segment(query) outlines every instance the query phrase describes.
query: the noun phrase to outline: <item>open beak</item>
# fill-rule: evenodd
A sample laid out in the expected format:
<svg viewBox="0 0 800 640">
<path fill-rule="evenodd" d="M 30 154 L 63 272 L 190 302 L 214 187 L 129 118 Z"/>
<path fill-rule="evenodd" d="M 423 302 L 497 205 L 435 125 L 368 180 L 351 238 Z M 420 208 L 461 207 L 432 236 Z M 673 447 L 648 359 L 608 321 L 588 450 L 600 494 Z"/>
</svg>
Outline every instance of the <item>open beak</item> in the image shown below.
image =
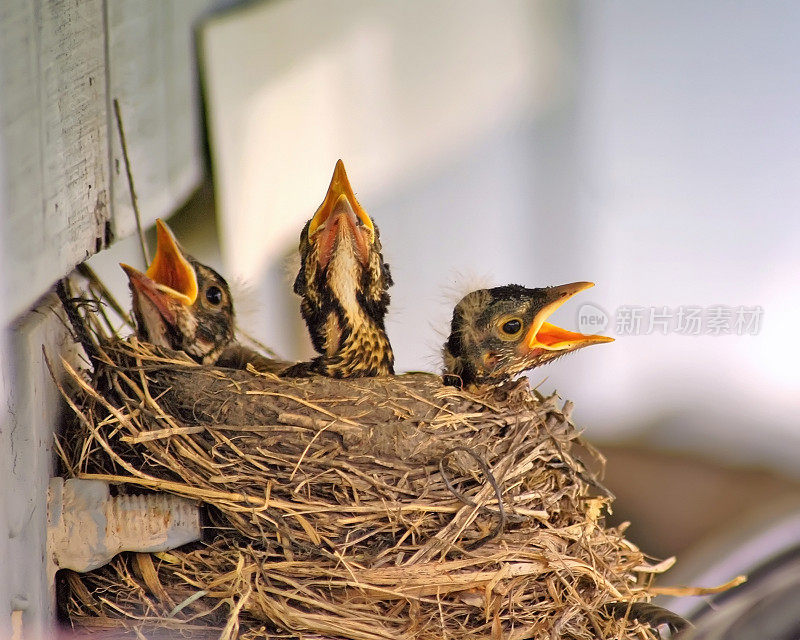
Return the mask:
<svg viewBox="0 0 800 640">
<path fill-rule="evenodd" d="M 171 290 L 166 290 L 151 279 L 147 275 L 124 263 L 119 263 L 128 276 L 130 283 L 135 295 L 141 298 L 146 298 L 156 309 L 165 322 L 174 326 L 177 321 L 175 311 L 176 306 L 184 304 L 184 296 L 172 295 Z"/>
<path fill-rule="evenodd" d="M 155 257 L 144 274 L 156 283 L 159 289 L 188 306 L 192 305 L 196 300 L 199 288 L 196 274 L 194 268 L 184 255 L 170 229 L 161 220 L 157 220 L 157 247 Z"/>
<path fill-rule="evenodd" d="M 340 232 L 346 232 L 354 242 L 358 256 L 363 265 L 367 263 L 369 252 L 369 245 L 374 241 L 375 231 L 371 219 L 357 201 L 346 174 L 344 164 L 340 158 L 337 163 L 325 198 L 310 221 L 308 231 L 308 239 L 319 243 L 319 262 L 323 268 L 328 264 Z"/>
<path fill-rule="evenodd" d="M 594 344 L 613 342 L 613 338 L 597 335 L 587 335 L 568 331 L 545 321 L 568 300 L 576 294 L 595 285 L 590 282 L 577 282 L 547 289 L 547 298 L 543 307 L 537 311 L 534 320 L 525 337 L 522 346 L 526 351 L 541 349 L 549 351 L 566 351 Z"/>
<path fill-rule="evenodd" d="M 193 267 L 183 254 L 171 231 L 161 220 L 157 220 L 157 244 L 156 255 L 147 270 L 143 273 L 127 264 L 119 264 L 128 275 L 131 285 L 138 294 L 144 296 L 152 302 L 165 320 L 171 324 L 175 323 L 175 309 L 177 305 L 190 306 L 195 302 L 198 294 L 197 276 Z"/>
</svg>

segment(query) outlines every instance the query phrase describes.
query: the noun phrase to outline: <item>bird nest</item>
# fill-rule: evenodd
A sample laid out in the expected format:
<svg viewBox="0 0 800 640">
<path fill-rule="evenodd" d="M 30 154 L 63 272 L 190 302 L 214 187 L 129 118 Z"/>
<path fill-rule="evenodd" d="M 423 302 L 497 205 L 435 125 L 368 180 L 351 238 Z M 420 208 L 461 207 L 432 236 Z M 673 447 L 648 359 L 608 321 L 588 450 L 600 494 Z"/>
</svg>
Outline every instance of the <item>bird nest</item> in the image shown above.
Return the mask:
<svg viewBox="0 0 800 640">
<path fill-rule="evenodd" d="M 666 567 L 649 563 L 642 552 L 624 537 L 624 527 L 607 527 L 603 513 L 612 500 L 578 457 L 604 462 L 583 440 L 570 418 L 570 405 L 529 391 L 527 382 L 475 394 L 442 385 L 440 376 L 419 373 L 367 379 L 281 379 L 270 374 L 202 366 L 178 354 L 166 354 L 136 340 L 98 334 L 97 325 L 90 329 L 94 370 L 78 371 L 63 362 L 68 377 L 61 389 L 74 414 L 57 445 L 68 476 L 107 480 L 129 493 L 159 491 L 196 499 L 205 514 L 204 540 L 163 554 L 121 553 L 108 566 L 82 575 L 67 571 L 60 605 L 75 628 L 136 631 L 180 629 L 181 634 L 230 638 L 346 638 L 356 640 L 470 638 L 658 638 L 657 632 L 623 616 L 610 616 L 605 605 L 650 600 L 652 576 Z"/>
</svg>

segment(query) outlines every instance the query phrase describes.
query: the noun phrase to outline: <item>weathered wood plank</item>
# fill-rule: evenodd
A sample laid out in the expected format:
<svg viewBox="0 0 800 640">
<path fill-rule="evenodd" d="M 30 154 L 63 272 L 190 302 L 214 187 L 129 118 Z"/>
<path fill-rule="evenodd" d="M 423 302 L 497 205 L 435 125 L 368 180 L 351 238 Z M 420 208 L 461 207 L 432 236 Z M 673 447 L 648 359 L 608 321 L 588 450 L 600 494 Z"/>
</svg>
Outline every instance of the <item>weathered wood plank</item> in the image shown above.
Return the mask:
<svg viewBox="0 0 800 640">
<path fill-rule="evenodd" d="M 52 435 L 59 419 L 59 400 L 42 360 L 42 344 L 55 362 L 70 348 L 67 332 L 50 307 L 52 300 L 41 296 L 72 267 L 109 243 L 113 221 L 117 238 L 133 232 L 134 222 L 110 98 L 120 98 L 146 224 L 177 209 L 200 180 L 202 169 L 191 30 L 194 19 L 212 3 L 206 0 L 0 0 L 0 269 L 2 280 L 0 319 L 9 336 L 0 345 L 0 476 L 3 482 L 0 516 L 0 629 L 0 636 L 44 637 L 50 635 L 49 621 L 53 610 L 44 565 L 47 480 L 53 471 Z M 26 314 L 39 299 L 41 306 Z"/>
<path fill-rule="evenodd" d="M 195 20 L 214 3 L 210 0 L 117 0 L 105 3 L 101 0 L 10 0 L 0 3 L 0 148 L 5 168 L 4 207 L 7 211 L 3 246 L 7 272 L 2 319 L 6 323 L 27 309 L 57 279 L 82 260 L 104 247 L 113 235 L 124 238 L 136 229 L 114 116 L 109 107 L 112 98 L 120 100 L 144 225 L 173 212 L 200 182 L 203 169 L 192 30 Z"/>
<path fill-rule="evenodd" d="M 5 210 L 4 250 L 5 260 L 3 320 L 7 322 L 30 306 L 50 285 L 77 263 L 104 246 L 109 216 L 105 57 L 101 0 L 7 0 L 0 5 L 0 116 L 0 132 L 5 171 Z"/>
<path fill-rule="evenodd" d="M 59 376 L 62 369 L 60 356 L 76 363 L 76 351 L 63 322 L 50 310 L 60 305 L 55 296 L 47 296 L 38 310 L 16 323 L 0 355 L 5 360 L 0 375 L 3 379 L 0 390 L 5 392 L 0 417 L 0 456 L 3 460 L 2 489 L 2 514 L 0 518 L 0 563 L 3 578 L 0 582 L 0 637 L 7 638 L 9 617 L 14 610 L 23 612 L 24 638 L 51 638 L 50 617 L 54 611 L 46 571 L 46 498 L 48 482 L 55 469 L 53 450 L 53 430 L 59 419 L 61 406 L 59 393 L 53 383 L 44 360 L 43 348 Z"/>
</svg>

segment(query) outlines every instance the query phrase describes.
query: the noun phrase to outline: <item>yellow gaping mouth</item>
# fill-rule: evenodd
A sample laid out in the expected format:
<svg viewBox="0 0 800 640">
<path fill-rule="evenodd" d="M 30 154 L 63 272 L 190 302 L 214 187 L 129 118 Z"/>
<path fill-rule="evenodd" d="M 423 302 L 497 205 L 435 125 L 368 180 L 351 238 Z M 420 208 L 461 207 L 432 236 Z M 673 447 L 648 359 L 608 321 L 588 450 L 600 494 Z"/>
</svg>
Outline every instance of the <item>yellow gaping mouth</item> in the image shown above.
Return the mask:
<svg viewBox="0 0 800 640">
<path fill-rule="evenodd" d="M 156 285 L 159 290 L 181 301 L 185 305 L 190 306 L 196 301 L 199 289 L 195 269 L 183 254 L 171 230 L 161 220 L 157 220 L 157 247 L 155 257 L 145 273 Z"/>
<path fill-rule="evenodd" d="M 319 255 L 320 262 L 324 268 L 329 259 L 340 227 L 345 224 L 351 238 L 355 240 L 357 251 L 363 264 L 367 261 L 369 245 L 374 241 L 375 233 L 374 226 L 370 218 L 357 201 L 346 174 L 342 160 L 338 160 L 325 198 L 310 221 L 308 229 L 308 239 L 319 243 L 321 248 Z"/>
<path fill-rule="evenodd" d="M 593 286 L 592 282 L 577 282 L 550 288 L 548 290 L 548 302 L 538 311 L 531 326 L 528 331 L 523 342 L 524 347 L 528 350 L 541 349 L 552 351 L 572 350 L 576 348 L 600 343 L 613 342 L 614 338 L 597 335 L 587 335 L 569 331 L 546 322 L 551 315 L 568 300 L 576 294 Z"/>
</svg>

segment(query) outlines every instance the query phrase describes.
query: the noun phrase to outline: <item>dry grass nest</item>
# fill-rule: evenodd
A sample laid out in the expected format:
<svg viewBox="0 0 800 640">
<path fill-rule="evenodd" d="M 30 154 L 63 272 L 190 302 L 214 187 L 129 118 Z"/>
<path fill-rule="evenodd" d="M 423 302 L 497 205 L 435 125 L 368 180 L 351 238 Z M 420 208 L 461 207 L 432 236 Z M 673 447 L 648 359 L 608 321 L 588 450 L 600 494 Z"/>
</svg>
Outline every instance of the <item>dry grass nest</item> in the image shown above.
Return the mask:
<svg viewBox="0 0 800 640">
<path fill-rule="evenodd" d="M 459 639 L 464 638 L 657 638 L 657 633 L 632 620 L 610 618 L 603 604 L 650 600 L 652 578 L 669 563 L 651 564 L 620 528 L 606 527 L 603 514 L 611 499 L 578 458 L 603 460 L 583 441 L 557 396 L 543 398 L 520 383 L 478 395 L 443 386 L 439 375 L 413 374 L 371 379 L 337 380 L 317 377 L 286 380 L 267 374 L 200 366 L 179 354 L 161 353 L 133 338 L 119 339 L 87 315 L 89 350 L 94 350 L 93 367 L 78 371 L 63 362 L 67 375 L 61 388 L 72 414 L 57 445 L 67 476 L 104 479 L 129 492 L 163 491 L 198 500 L 206 517 L 204 540 L 160 555 L 123 553 L 102 569 L 84 574 L 67 572 L 60 605 L 75 627 L 143 633 L 160 628 L 161 633 L 231 638 Z"/>
</svg>

